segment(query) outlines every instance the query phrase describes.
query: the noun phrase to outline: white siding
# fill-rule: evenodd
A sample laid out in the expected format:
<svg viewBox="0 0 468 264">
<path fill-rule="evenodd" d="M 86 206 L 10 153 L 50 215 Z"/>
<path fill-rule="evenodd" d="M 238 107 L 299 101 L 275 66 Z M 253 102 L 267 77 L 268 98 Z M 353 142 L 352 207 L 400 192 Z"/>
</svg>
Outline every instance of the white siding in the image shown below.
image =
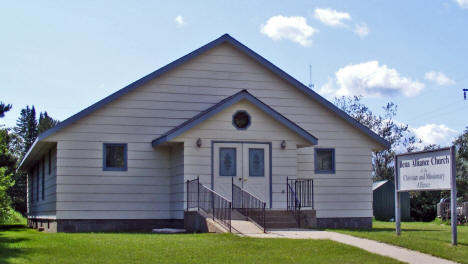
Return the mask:
<svg viewBox="0 0 468 264">
<path fill-rule="evenodd" d="M 272 142 L 272 182 L 273 208 L 286 208 L 286 177 L 296 177 L 297 145 L 311 145 L 302 138 L 288 128 L 266 114 L 248 101 L 243 100 L 227 108 L 186 132 L 171 141 L 174 142 L 184 142 L 184 162 L 185 180 L 190 180 L 199 176 L 201 182 L 207 186 L 211 186 L 211 141 L 239 141 Z M 245 110 L 250 114 L 252 123 L 247 130 L 237 130 L 232 124 L 232 116 L 239 110 Z M 285 150 L 280 147 L 282 140 L 286 140 L 287 146 Z M 197 147 L 196 142 L 199 137 L 202 141 L 202 147 Z"/>
<path fill-rule="evenodd" d="M 184 207 L 184 192 L 185 188 L 184 183 L 184 149 L 183 144 L 179 144 L 171 148 L 171 195 L 170 199 L 171 213 L 171 217 L 174 219 L 183 219 Z"/>
<path fill-rule="evenodd" d="M 313 170 L 313 148 L 298 150 L 297 176 L 328 180 L 324 181 L 317 180 L 315 185 L 317 217 L 372 216 L 372 209 L 367 195 L 371 195 L 370 181 L 371 177 L 371 150 L 379 147 L 376 143 L 333 113 L 281 79 L 228 44 L 223 44 L 153 80 L 76 122 L 47 140 L 58 141 L 58 175 L 57 218 L 168 218 L 172 216 L 169 204 L 179 199 L 170 195 L 179 181 L 171 178 L 173 171 L 170 162 L 170 150 L 153 149 L 150 142 L 168 130 L 228 96 L 245 89 L 276 110 L 311 133 L 319 139 L 319 147 L 332 147 L 336 149 L 337 161 L 337 173 L 332 175 L 314 175 Z M 208 174 L 210 149 L 206 145 L 199 149 L 193 148 L 195 138 L 188 138 L 184 146 L 184 165 L 191 167 L 185 170 L 185 179 Z M 102 142 L 119 142 L 128 143 L 128 172 L 102 172 Z M 277 171 L 284 175 L 296 175 L 296 148 L 279 151 L 279 140 L 273 142 L 273 165 L 278 167 Z M 226 138 L 244 140 L 235 132 L 220 135 L 214 132 L 219 128 L 228 129 L 228 122 L 217 124 L 206 122 L 209 127 L 199 135 L 204 138 L 214 136 L 219 139 Z M 328 198 L 344 194 L 354 197 L 347 204 Z M 368 181 L 356 181 L 353 187 L 341 183 L 343 179 L 363 179 Z M 258 131 L 259 135 L 269 133 L 271 124 L 266 123 Z M 276 131 L 269 135 L 273 138 L 280 138 L 285 131 Z M 340 210 L 344 208 L 360 207 L 359 210 Z M 140 195 L 146 199 L 137 204 Z M 278 191 L 285 187 L 278 186 L 273 187 Z M 181 211 L 177 205 L 175 211 Z"/>
<path fill-rule="evenodd" d="M 153 150 L 149 142 L 145 144 L 133 143 L 131 135 L 123 135 L 122 138 L 98 141 L 98 139 L 84 141 L 76 140 L 59 141 L 58 146 L 57 208 L 57 218 L 62 219 L 137 219 L 141 218 L 170 219 L 171 179 L 169 170 L 170 166 L 169 153 L 168 149 Z M 127 150 L 127 171 L 103 171 L 102 167 L 103 161 L 103 142 L 116 143 L 128 143 Z M 105 134 L 101 136 L 105 138 Z"/>
<path fill-rule="evenodd" d="M 28 216 L 37 217 L 55 217 L 56 213 L 56 187 L 57 183 L 56 170 L 57 166 L 56 153 L 57 153 L 55 148 L 51 150 L 51 161 L 49 164 L 49 158 L 48 153 L 41 157 L 41 161 L 35 164 L 32 168 L 32 173 L 28 173 L 28 192 L 27 196 L 28 210 Z M 44 180 L 44 192 L 42 188 L 43 178 Z M 31 194 L 32 187 L 34 187 L 33 194 L 33 198 Z M 50 170 L 50 174 L 49 171 L 49 165 L 51 163 Z M 33 178 L 34 183 L 31 182 Z M 39 188 L 37 187 L 39 182 Z M 37 192 L 38 188 L 40 192 Z"/>
</svg>

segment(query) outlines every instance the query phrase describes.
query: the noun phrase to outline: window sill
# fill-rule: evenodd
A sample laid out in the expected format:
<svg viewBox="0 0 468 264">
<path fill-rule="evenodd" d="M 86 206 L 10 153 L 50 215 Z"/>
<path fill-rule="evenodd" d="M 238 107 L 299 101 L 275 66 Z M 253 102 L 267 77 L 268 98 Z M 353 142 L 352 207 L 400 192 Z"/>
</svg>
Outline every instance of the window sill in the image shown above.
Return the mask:
<svg viewBox="0 0 468 264">
<path fill-rule="evenodd" d="M 333 170 L 330 170 L 326 171 L 314 171 L 315 174 L 335 174 L 335 171 Z"/>
</svg>

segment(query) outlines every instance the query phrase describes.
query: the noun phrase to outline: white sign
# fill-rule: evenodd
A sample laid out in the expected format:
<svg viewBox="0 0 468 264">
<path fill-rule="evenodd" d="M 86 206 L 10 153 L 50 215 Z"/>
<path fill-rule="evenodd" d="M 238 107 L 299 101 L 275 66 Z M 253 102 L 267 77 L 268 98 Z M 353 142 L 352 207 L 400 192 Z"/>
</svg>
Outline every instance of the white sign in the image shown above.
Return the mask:
<svg viewBox="0 0 468 264">
<path fill-rule="evenodd" d="M 434 190 L 449 190 L 451 187 L 451 172 L 452 164 L 450 148 L 446 148 L 433 151 L 410 153 L 397 156 L 398 191 L 411 191 Z"/>
</svg>

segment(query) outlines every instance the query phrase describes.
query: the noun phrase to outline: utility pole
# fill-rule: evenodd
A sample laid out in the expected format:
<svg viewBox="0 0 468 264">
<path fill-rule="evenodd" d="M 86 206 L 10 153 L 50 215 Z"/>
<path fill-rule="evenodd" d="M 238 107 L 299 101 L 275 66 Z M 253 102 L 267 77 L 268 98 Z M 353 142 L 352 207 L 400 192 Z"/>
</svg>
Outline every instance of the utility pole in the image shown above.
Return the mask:
<svg viewBox="0 0 468 264">
<path fill-rule="evenodd" d="M 463 89 L 464 99 L 465 101 L 467 98 L 468 89 Z"/>
</svg>

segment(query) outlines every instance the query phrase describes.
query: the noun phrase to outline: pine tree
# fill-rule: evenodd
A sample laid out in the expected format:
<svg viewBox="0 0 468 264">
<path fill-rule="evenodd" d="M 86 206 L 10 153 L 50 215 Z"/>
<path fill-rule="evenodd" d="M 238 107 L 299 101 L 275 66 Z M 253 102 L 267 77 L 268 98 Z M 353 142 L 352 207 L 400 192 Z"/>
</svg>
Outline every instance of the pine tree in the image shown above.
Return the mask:
<svg viewBox="0 0 468 264">
<path fill-rule="evenodd" d="M 34 106 L 30 107 L 26 106 L 27 107 L 21 110 L 20 116 L 17 121 L 17 126 L 13 129 L 19 137 L 21 141 L 20 143 L 21 147 L 21 159 L 25 155 L 34 142 L 37 137 L 38 133 L 36 114 Z"/>
<path fill-rule="evenodd" d="M 8 104 L 6 104 L 0 101 L 0 119 L 2 116 L 3 118 L 6 111 L 7 113 L 10 109 L 11 111 L 12 105 Z"/>
<path fill-rule="evenodd" d="M 39 118 L 38 125 L 38 133 L 39 135 L 58 124 L 58 121 L 53 119 L 53 118 L 48 115 L 48 114 L 46 110 L 43 114 L 41 111 Z"/>
</svg>

